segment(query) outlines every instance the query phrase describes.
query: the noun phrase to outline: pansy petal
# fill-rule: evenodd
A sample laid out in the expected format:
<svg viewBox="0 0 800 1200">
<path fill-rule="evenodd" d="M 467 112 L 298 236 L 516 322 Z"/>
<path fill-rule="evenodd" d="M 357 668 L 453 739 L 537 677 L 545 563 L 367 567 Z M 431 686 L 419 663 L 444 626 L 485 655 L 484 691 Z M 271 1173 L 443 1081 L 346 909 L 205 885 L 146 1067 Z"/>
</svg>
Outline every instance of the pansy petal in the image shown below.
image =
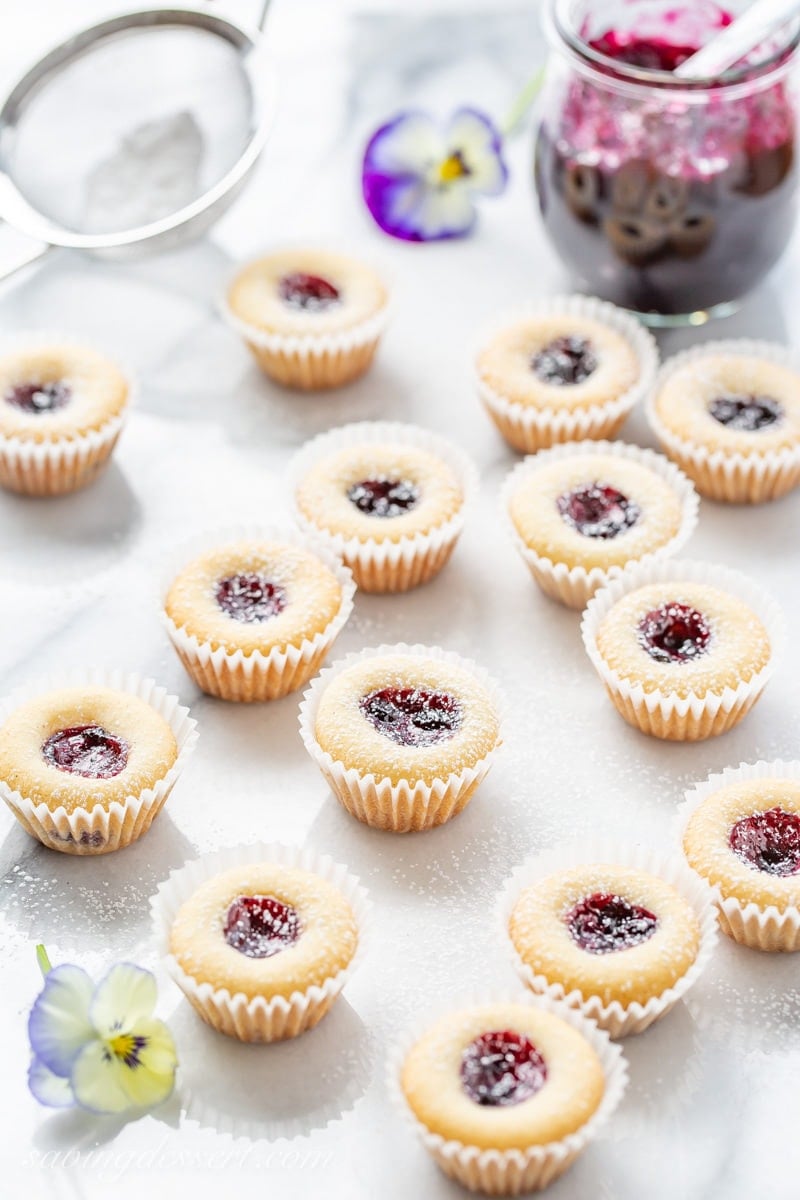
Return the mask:
<svg viewBox="0 0 800 1200">
<path fill-rule="evenodd" d="M 130 1030 L 140 1021 L 151 1017 L 157 998 L 156 982 L 152 973 L 132 964 L 120 963 L 112 967 L 98 985 L 91 1006 L 90 1015 L 96 1031 L 105 1038 L 120 1030 Z"/>
<path fill-rule="evenodd" d="M 468 233 L 474 222 L 474 210 L 464 189 L 455 185 L 440 189 L 432 189 L 420 180 L 393 180 L 381 191 L 379 211 L 373 210 L 373 216 L 384 231 L 392 236 L 403 240 L 420 242 L 458 237 Z"/>
<path fill-rule="evenodd" d="M 152 1019 L 139 1022 L 134 1032 L 137 1036 L 145 1039 L 145 1044 L 139 1052 L 138 1057 L 142 1067 L 148 1071 L 163 1074 L 174 1073 L 177 1065 L 177 1054 L 173 1038 L 168 1026 L 161 1020 Z"/>
<path fill-rule="evenodd" d="M 143 1108 L 150 1108 L 162 1103 L 173 1093 L 175 1082 L 175 1071 L 158 1072 L 140 1069 L 135 1071 L 127 1070 L 124 1079 L 124 1085 L 129 1098 L 129 1103 L 132 1107 Z"/>
<path fill-rule="evenodd" d="M 441 159 L 446 154 L 446 144 L 441 130 L 429 115 L 423 112 L 409 111 L 400 114 L 379 128 L 372 136 L 365 150 L 364 171 L 395 177 L 400 176 L 419 176 L 424 174 L 431 164 Z"/>
<path fill-rule="evenodd" d="M 455 184 L 438 189 L 427 189 L 421 197 L 414 213 L 414 220 L 424 240 L 440 240 L 464 236 L 471 230 L 475 222 L 475 210 L 466 187 Z"/>
<path fill-rule="evenodd" d="M 47 973 L 43 989 L 34 1003 L 28 1020 L 28 1030 L 31 1046 L 36 1057 L 51 1071 L 60 1076 L 68 1077 L 74 1062 L 82 1047 L 95 1035 L 88 1015 L 94 987 L 92 981 L 85 971 L 71 964 L 62 964 Z"/>
<path fill-rule="evenodd" d="M 170 1095 L 173 1089 L 177 1059 L 171 1034 L 163 1022 L 152 1020 L 137 1025 L 135 1033 L 121 1035 L 106 1044 L 98 1040 L 86 1048 L 76 1061 L 71 1080 L 76 1100 L 81 1106 L 96 1112 L 121 1112 L 130 1108 L 149 1107 L 160 1103 Z"/>
<path fill-rule="evenodd" d="M 28 1073 L 28 1086 L 33 1096 L 40 1104 L 50 1107 L 62 1108 L 74 1106 L 75 1101 L 69 1080 L 63 1076 L 57 1075 L 48 1069 L 42 1061 L 34 1057 L 31 1062 Z"/>
<path fill-rule="evenodd" d="M 124 1073 L 128 1070 L 120 1060 L 114 1056 L 102 1040 L 97 1039 L 84 1047 L 74 1063 L 70 1080 L 76 1102 L 82 1107 L 97 1113 L 117 1113 L 125 1111 L 131 1104 L 128 1093 L 124 1085 Z"/>
<path fill-rule="evenodd" d="M 162 1102 L 171 1094 L 174 1085 L 177 1057 L 172 1036 L 167 1026 L 162 1021 L 152 1020 L 136 1026 L 136 1037 L 144 1042 L 130 1062 L 134 1065 L 127 1066 L 122 1079 L 122 1083 L 129 1097 L 131 1104 L 139 1107 L 152 1106 Z"/>
<path fill-rule="evenodd" d="M 467 178 L 472 190 L 487 195 L 498 195 L 504 190 L 508 177 L 508 172 L 502 156 L 502 136 L 489 117 L 478 110 L 462 108 L 453 115 L 447 130 L 448 152 L 459 153 L 469 171 Z"/>
</svg>

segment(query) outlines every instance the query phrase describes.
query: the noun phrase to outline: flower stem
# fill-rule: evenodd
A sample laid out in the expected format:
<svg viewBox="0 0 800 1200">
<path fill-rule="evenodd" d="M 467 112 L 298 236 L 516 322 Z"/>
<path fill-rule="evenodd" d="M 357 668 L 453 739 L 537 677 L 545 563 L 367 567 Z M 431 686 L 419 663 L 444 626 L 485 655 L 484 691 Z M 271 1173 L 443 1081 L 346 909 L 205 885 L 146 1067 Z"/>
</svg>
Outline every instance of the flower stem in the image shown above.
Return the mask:
<svg viewBox="0 0 800 1200">
<path fill-rule="evenodd" d="M 43 976 L 45 976 L 52 970 L 52 966 L 44 944 L 36 944 L 36 959 Z"/>
<path fill-rule="evenodd" d="M 543 84 L 545 75 L 545 67 L 541 66 L 533 74 L 515 100 L 501 125 L 501 132 L 506 138 L 515 133 L 522 122 L 527 115 Z"/>
</svg>

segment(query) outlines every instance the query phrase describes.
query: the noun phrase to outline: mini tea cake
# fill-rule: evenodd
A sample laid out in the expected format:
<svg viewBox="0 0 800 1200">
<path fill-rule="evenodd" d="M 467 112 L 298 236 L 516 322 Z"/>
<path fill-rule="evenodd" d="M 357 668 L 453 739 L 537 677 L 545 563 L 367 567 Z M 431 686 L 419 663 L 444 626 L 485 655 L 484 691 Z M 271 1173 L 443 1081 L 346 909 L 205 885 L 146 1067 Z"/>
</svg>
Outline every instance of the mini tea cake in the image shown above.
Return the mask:
<svg viewBox="0 0 800 1200">
<path fill-rule="evenodd" d="M 274 699 L 302 686 L 319 666 L 352 608 L 353 585 L 349 572 L 334 560 L 292 540 L 243 538 L 202 553 L 178 572 L 168 589 L 164 603 L 168 632 L 188 672 L 203 690 L 224 699 L 252 701 Z"/>
<path fill-rule="evenodd" d="M 130 385 L 117 366 L 91 348 L 66 343 L 37 341 L 0 357 L 0 486 L 32 495 L 53 495 L 73 491 L 91 482 L 109 459 L 117 440 L 129 399 Z"/>
<path fill-rule="evenodd" d="M 650 422 L 664 449 L 695 482 L 700 492 L 714 499 L 735 502 L 760 502 L 780 497 L 800 483 L 800 374 L 785 347 L 734 341 L 713 343 L 678 356 L 665 364 L 649 408 Z"/>
<path fill-rule="evenodd" d="M 542 879 L 522 891 L 512 911 L 508 927 L 511 940 L 522 962 L 536 975 L 563 986 L 566 995 L 577 989 L 585 999 L 596 996 L 605 1006 L 615 1001 L 625 1007 L 634 1002 L 644 1005 L 676 984 L 695 962 L 700 946 L 701 926 L 691 906 L 672 885 L 654 875 L 636 869 L 603 863 L 563 870 Z"/>
<path fill-rule="evenodd" d="M 335 252 L 307 249 L 288 249 L 270 254 L 245 266 L 232 282 L 227 295 L 228 316 L 244 338 L 264 372 L 287 386 L 305 389 L 333 388 L 356 379 L 369 368 L 385 323 L 387 292 L 383 282 L 371 268 L 353 258 Z"/>
</svg>

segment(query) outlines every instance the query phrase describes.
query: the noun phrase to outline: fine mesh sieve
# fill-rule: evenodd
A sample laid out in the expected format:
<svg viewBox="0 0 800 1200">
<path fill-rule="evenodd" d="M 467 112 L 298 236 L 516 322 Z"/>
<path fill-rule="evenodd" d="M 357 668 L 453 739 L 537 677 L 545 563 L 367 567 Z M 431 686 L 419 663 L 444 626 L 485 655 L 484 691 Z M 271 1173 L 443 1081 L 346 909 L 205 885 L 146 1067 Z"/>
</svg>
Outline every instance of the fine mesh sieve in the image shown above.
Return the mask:
<svg viewBox="0 0 800 1200">
<path fill-rule="evenodd" d="M 265 3 L 258 27 L 250 28 L 203 7 L 155 8 L 120 14 L 81 31 L 44 56 L 19 79 L 0 106 L 0 218 L 39 243 L 22 261 L 31 261 L 53 245 L 118 255 L 171 245 L 205 230 L 222 214 L 244 184 L 260 155 L 274 112 L 274 74 L 265 59 L 260 29 L 267 12 Z"/>
</svg>

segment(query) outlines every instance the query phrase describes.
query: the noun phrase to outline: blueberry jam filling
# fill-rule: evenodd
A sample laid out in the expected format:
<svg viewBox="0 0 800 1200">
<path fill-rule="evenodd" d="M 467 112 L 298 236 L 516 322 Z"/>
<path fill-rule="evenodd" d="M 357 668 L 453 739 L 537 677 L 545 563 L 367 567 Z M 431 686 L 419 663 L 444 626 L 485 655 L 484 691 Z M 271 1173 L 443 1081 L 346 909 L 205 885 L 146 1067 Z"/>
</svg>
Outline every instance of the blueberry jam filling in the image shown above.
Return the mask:
<svg viewBox="0 0 800 1200">
<path fill-rule="evenodd" d="M 326 310 L 340 303 L 341 298 L 339 289 L 325 278 L 303 272 L 294 272 L 283 276 L 279 283 L 279 294 L 282 301 L 290 307 L 309 312 L 317 312 Z"/>
<path fill-rule="evenodd" d="M 479 1035 L 463 1052 L 460 1071 L 462 1087 L 471 1100 L 482 1106 L 512 1106 L 527 1100 L 541 1090 L 547 1079 L 547 1068 L 544 1058 L 533 1043 L 525 1036 L 512 1031 L 493 1031 Z"/>
<path fill-rule="evenodd" d="M 639 623 L 638 636 L 640 645 L 656 662 L 673 663 L 691 661 L 707 651 L 711 636 L 711 631 L 705 617 L 695 609 L 681 603 L 669 603 L 647 613 Z"/>
<path fill-rule="evenodd" d="M 757 432 L 778 422 L 784 415 L 784 410 L 781 404 L 770 396 L 754 395 L 728 395 L 715 398 L 708 404 L 708 411 L 717 422 L 733 430 L 743 432 Z"/>
<path fill-rule="evenodd" d="M 60 770 L 87 778 L 110 778 L 120 774 L 127 766 L 129 745 L 122 737 L 112 734 L 101 726 L 92 724 L 70 727 L 54 732 L 42 745 L 42 754 L 46 762 Z"/>
<path fill-rule="evenodd" d="M 419 489 L 412 483 L 406 480 L 382 479 L 370 479 L 356 482 L 348 489 L 347 496 L 351 503 L 364 514 L 381 518 L 395 518 L 415 508 L 420 498 Z"/>
<path fill-rule="evenodd" d="M 28 382 L 19 384 L 9 389 L 5 394 L 4 399 L 7 404 L 25 413 L 34 415 L 50 413 L 63 408 L 69 403 L 72 393 L 68 385 L 59 380 L 45 383 Z"/>
<path fill-rule="evenodd" d="M 220 579 L 216 585 L 215 596 L 217 603 L 224 613 L 233 619 L 245 623 L 263 622 L 280 613 L 286 605 L 286 597 L 284 589 L 256 573 L 241 573 Z"/>
<path fill-rule="evenodd" d="M 290 947 L 296 943 L 302 932 L 298 913 L 293 907 L 272 896 L 239 896 L 230 905 L 227 912 L 223 931 L 226 942 L 234 949 L 250 958 L 262 959 L 271 957 Z"/>
<path fill-rule="evenodd" d="M 461 725 L 462 711 L 459 702 L 447 693 L 415 688 L 397 688 L 389 687 L 369 694 L 360 701 L 361 712 L 378 732 L 400 745 L 422 747 L 433 745 L 453 737 Z"/>
<path fill-rule="evenodd" d="M 672 72 L 696 52 L 698 47 L 692 44 L 677 44 L 664 39 L 643 37 L 621 30 L 611 30 L 589 42 L 591 48 L 608 57 L 639 68 Z M 724 23 L 730 23 L 730 16 Z"/>
<path fill-rule="evenodd" d="M 637 522 L 641 514 L 639 506 L 616 489 L 607 484 L 592 482 L 578 487 L 558 497 L 556 504 L 562 519 L 570 526 L 586 537 L 606 539 L 614 538 Z"/>
<path fill-rule="evenodd" d="M 771 875 L 786 876 L 797 874 L 800 869 L 800 816 L 783 810 L 777 806 L 764 812 L 755 813 L 738 821 L 730 831 L 729 844 L 735 855 L 752 868 Z"/>
<path fill-rule="evenodd" d="M 591 954 L 606 954 L 631 948 L 649 939 L 655 933 L 658 922 L 657 917 L 645 908 L 632 904 L 620 895 L 595 893 L 581 899 L 566 916 L 565 921 L 573 941 L 582 949 Z"/>
<path fill-rule="evenodd" d="M 540 380 L 552 386 L 569 386 L 582 383 L 594 373 L 599 364 L 591 343 L 586 339 L 577 335 L 569 335 L 556 338 L 534 355 L 531 361 L 531 368 Z"/>
</svg>

